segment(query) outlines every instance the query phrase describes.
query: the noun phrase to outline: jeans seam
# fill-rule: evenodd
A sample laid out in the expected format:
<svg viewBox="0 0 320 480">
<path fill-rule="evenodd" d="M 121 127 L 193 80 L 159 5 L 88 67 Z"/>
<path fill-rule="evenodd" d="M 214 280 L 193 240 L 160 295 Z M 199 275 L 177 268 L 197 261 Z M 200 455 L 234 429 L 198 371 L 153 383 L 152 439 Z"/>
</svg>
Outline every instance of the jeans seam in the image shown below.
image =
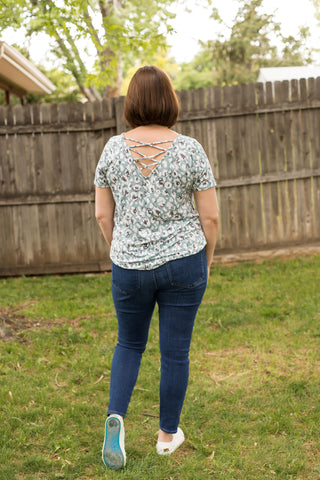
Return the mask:
<svg viewBox="0 0 320 480">
<path fill-rule="evenodd" d="M 111 282 L 112 286 L 113 287 L 119 291 L 121 293 L 125 294 L 129 294 L 134 292 L 140 289 L 140 286 L 138 286 L 135 288 L 130 290 L 124 291 L 126 290 L 123 290 L 119 287 L 113 282 Z"/>
</svg>

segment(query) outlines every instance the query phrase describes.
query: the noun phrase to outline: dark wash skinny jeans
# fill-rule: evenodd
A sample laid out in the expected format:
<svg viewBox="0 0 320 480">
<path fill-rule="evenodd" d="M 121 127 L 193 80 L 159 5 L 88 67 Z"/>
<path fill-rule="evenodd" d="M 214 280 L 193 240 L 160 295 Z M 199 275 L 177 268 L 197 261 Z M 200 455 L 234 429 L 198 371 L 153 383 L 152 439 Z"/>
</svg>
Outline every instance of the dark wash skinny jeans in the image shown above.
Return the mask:
<svg viewBox="0 0 320 480">
<path fill-rule="evenodd" d="M 118 340 L 112 361 L 109 405 L 108 414 L 116 413 L 124 417 L 138 376 L 142 355 L 146 347 L 151 318 L 157 302 L 159 310 L 159 328 L 161 363 L 160 398 L 160 429 L 169 434 L 176 433 L 188 383 L 189 371 L 189 351 L 195 317 L 207 285 L 207 264 L 204 248 L 199 253 L 169 262 L 153 270 L 128 270 L 112 264 L 112 292 L 118 320 Z"/>
</svg>

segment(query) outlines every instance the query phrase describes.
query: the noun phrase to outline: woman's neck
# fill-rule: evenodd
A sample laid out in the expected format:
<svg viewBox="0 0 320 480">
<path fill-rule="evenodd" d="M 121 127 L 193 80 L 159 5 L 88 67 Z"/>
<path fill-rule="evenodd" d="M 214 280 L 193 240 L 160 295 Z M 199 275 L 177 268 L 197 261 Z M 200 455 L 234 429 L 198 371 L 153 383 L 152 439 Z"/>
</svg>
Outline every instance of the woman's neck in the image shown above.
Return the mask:
<svg viewBox="0 0 320 480">
<path fill-rule="evenodd" d="M 167 139 L 167 140 L 174 139 L 178 134 L 174 131 L 165 126 L 159 125 L 147 125 L 143 126 L 139 126 L 125 133 L 124 136 L 128 138 L 133 138 L 144 141 L 149 141 L 147 140 L 153 141 Z"/>
</svg>

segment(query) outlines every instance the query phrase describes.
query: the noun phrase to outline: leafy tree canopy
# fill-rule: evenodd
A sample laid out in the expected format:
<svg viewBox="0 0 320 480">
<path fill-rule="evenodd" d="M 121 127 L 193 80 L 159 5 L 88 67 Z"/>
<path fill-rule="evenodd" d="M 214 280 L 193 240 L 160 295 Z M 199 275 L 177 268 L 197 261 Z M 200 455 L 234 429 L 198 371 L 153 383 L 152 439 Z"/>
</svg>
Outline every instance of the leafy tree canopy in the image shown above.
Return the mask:
<svg viewBox="0 0 320 480">
<path fill-rule="evenodd" d="M 51 40 L 51 50 L 59 61 L 59 67 L 46 70 L 38 66 L 58 88 L 51 96 L 28 95 L 26 101 L 77 101 L 86 97 L 89 101 L 126 93 L 129 81 L 138 67 L 146 63 L 158 65 L 169 73 L 177 90 L 256 81 L 260 67 L 305 65 L 311 63 L 314 50 L 308 48 L 309 31 L 307 27 L 300 28 L 297 33 L 286 37 L 282 34 L 281 25 L 275 22 L 273 14 L 266 13 L 262 0 L 238 0 L 238 11 L 231 25 L 225 25 L 216 7 L 212 9 L 212 16 L 223 28 L 221 33 L 207 42 L 200 42 L 200 49 L 191 62 L 178 66 L 170 56 L 166 40 L 172 31 L 171 22 L 174 16 L 169 8 L 183 0 L 148 0 L 148 3 L 136 0 L 0 0 L 0 33 L 10 27 L 15 29 L 24 28 L 27 38 L 32 38 L 40 32 L 45 32 Z M 320 24 L 320 0 L 312 0 L 317 10 Z M 214 4 L 213 0 L 203 0 L 199 3 L 209 5 Z M 28 51 L 23 51 L 24 56 L 28 56 Z M 88 68 L 88 59 L 93 60 Z M 193 8 L 198 8 L 196 0 Z"/>
<path fill-rule="evenodd" d="M 263 6 L 263 0 L 239 0 L 239 8 L 231 27 L 224 25 L 224 33 L 218 34 L 217 38 L 206 42 L 200 42 L 200 50 L 191 63 L 183 65 L 180 70 L 175 82 L 179 89 L 197 88 L 212 85 L 228 85 L 236 83 L 248 83 L 256 81 L 261 67 L 293 66 L 304 65 L 312 62 L 313 50 L 307 46 L 309 35 L 309 28 L 301 27 L 297 35 L 285 37 L 281 31 L 281 25 L 274 20 L 274 15 L 265 13 Z M 223 24 L 222 20 L 216 7 L 213 11 L 212 16 L 218 23 Z M 281 47 L 275 45 L 275 39 Z M 320 0 L 314 0 L 318 1 L 320 10 Z"/>
<path fill-rule="evenodd" d="M 61 61 L 63 68 L 73 76 L 80 91 L 91 101 L 98 98 L 118 95 L 121 87 L 123 63 L 124 58 L 128 55 L 140 58 L 142 54 L 150 55 L 166 45 L 166 40 L 172 29 L 170 23 L 174 15 L 168 7 L 180 0 L 148 0 L 147 4 L 138 0 L 4 0 L 0 0 L 0 33 L 8 27 L 19 28 L 24 27 L 29 37 L 44 32 L 52 39 L 51 49 Z M 85 59 L 94 58 L 93 67 L 88 70 Z"/>
</svg>

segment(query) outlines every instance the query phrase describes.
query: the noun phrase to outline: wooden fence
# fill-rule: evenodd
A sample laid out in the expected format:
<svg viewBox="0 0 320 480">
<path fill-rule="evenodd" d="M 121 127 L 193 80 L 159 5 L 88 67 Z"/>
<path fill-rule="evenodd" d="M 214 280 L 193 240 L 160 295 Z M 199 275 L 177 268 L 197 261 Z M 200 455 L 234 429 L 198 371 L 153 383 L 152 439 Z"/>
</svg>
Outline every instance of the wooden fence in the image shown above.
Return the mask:
<svg viewBox="0 0 320 480">
<path fill-rule="evenodd" d="M 176 129 L 179 133 L 196 137 L 203 145 L 210 159 L 218 184 L 221 224 L 217 250 L 220 254 L 305 244 L 320 241 L 320 78 L 297 81 L 243 85 L 180 92 L 181 113 Z M 123 97 L 92 104 L 41 104 L 0 108 L 0 276 L 8 275 L 100 271 L 107 270 L 110 266 L 108 251 L 94 217 L 94 201 L 93 180 L 96 164 L 106 141 L 126 128 L 122 117 Z"/>
</svg>

